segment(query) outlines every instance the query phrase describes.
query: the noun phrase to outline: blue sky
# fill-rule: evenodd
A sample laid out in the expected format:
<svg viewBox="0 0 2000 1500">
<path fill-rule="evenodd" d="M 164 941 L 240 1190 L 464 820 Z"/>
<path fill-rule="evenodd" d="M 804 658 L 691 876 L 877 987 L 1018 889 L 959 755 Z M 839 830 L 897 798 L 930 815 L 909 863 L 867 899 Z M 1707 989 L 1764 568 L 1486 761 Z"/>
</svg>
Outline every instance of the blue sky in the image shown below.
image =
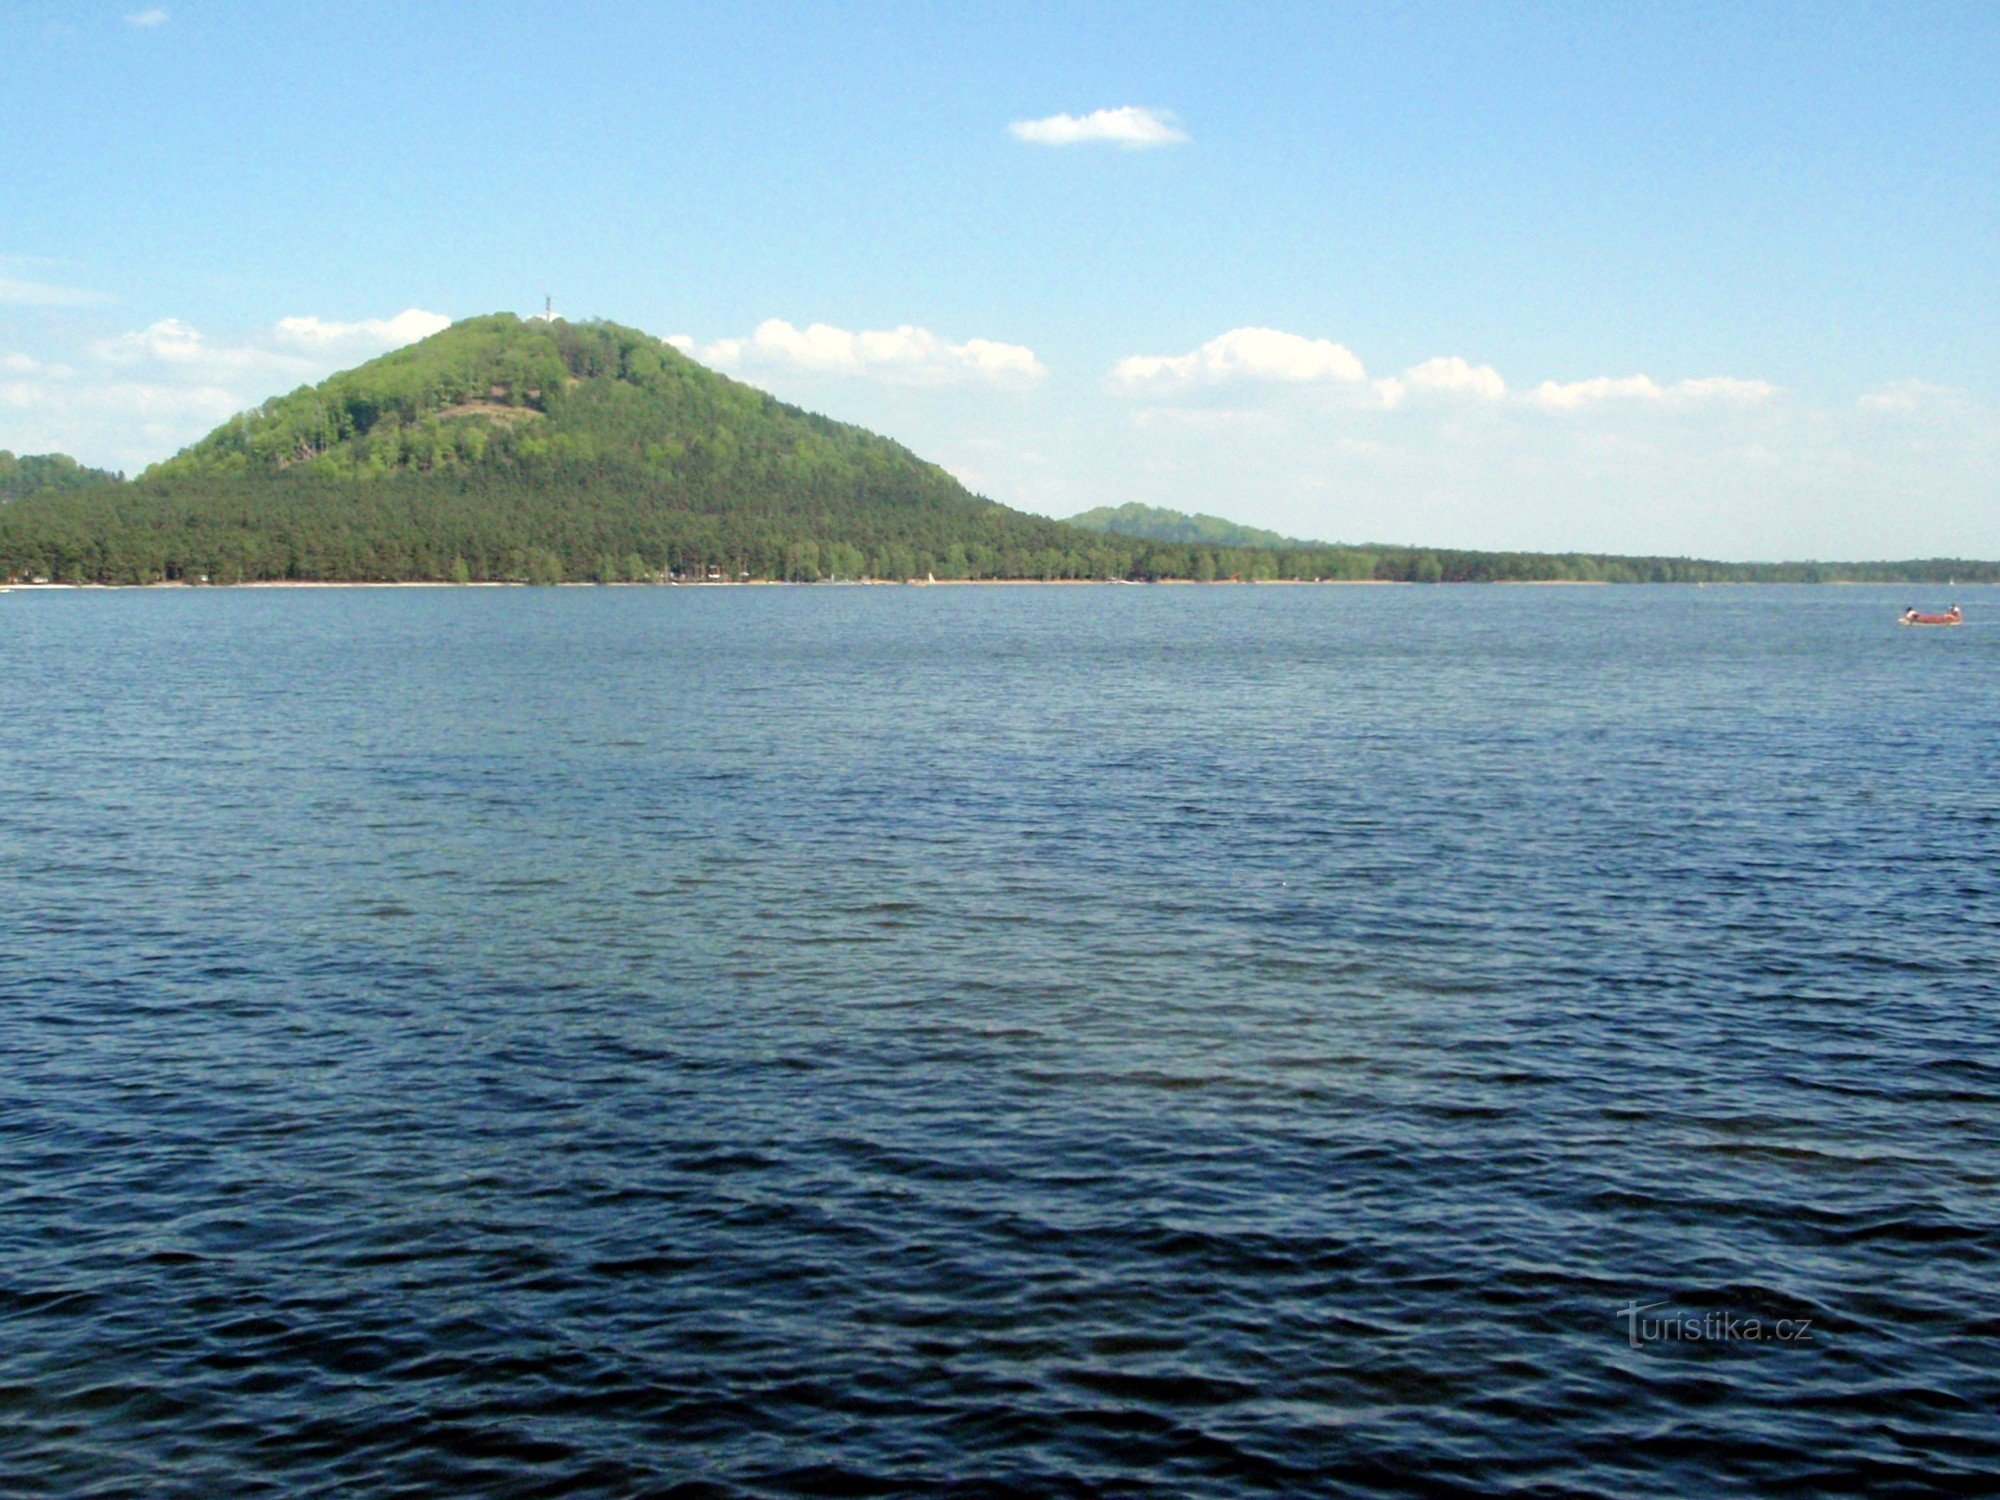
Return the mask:
<svg viewBox="0 0 2000 1500">
<path fill-rule="evenodd" d="M 2000 10 L 1988 5 L 724 6 L 10 3 L 1 8 L 0 445 L 136 469 L 237 409 L 464 314 L 540 306 L 635 324 L 796 402 L 891 433 L 1007 503 L 1058 514 L 1127 499 L 1223 513 L 1304 536 L 1482 546 L 1686 552 L 1741 557 L 2000 553 Z"/>
</svg>

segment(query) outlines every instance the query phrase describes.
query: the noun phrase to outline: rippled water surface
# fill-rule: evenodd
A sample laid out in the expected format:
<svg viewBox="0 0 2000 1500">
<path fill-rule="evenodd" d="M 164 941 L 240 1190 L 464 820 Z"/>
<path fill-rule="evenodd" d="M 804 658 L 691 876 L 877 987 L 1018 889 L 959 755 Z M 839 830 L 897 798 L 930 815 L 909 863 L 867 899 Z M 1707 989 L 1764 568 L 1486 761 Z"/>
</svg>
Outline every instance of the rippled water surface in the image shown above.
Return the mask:
<svg viewBox="0 0 2000 1500">
<path fill-rule="evenodd" d="M 2000 1474 L 2000 631 L 2000 599 L 1967 590 L 1961 630 L 1897 630 L 1905 589 L 1036 588 L 18 592 L 0 604 L 0 1488 L 19 1495 L 1657 1493 L 1978 1491 Z"/>
</svg>

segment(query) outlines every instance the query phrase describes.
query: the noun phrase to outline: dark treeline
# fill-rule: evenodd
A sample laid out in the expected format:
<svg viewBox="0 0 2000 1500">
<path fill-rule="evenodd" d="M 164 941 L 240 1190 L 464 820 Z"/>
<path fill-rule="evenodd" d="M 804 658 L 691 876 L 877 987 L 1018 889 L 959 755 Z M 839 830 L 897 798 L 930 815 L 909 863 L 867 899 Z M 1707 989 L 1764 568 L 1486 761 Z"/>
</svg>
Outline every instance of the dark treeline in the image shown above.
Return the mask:
<svg viewBox="0 0 2000 1500">
<path fill-rule="evenodd" d="M 406 474 L 368 485 L 321 475 L 150 480 L 62 497 L 35 497 L 0 508 L 0 572 L 70 582 L 310 580 L 619 581 L 719 573 L 767 579 L 1115 576 L 1129 565 L 1129 552 L 1057 524 L 991 506 L 939 507 L 894 482 L 860 483 L 848 494 L 720 494 L 703 485 L 666 492 L 645 478 L 560 462 L 519 469 L 489 466 L 473 473 Z"/>
<path fill-rule="evenodd" d="M 1690 559 L 1459 551 L 1398 547 L 1219 548 L 1093 533 L 988 505 L 936 505 L 896 484 L 857 480 L 846 492 L 731 494 L 724 485 L 663 489 L 655 479 L 560 462 L 401 474 L 372 484 L 324 474 L 165 477 L 88 490 L 34 495 L 0 506 L 0 575 L 77 583 L 236 582 L 259 580 L 386 581 L 635 581 L 676 576 L 812 581 L 824 578 L 1314 580 L 1429 582 L 1565 581 L 1646 582 L 2000 581 L 2000 566 L 1961 560 L 1850 564 L 1733 564 Z"/>
<path fill-rule="evenodd" d="M 1995 579 L 2000 567 L 1975 563 L 1740 565 L 1680 559 L 1465 552 L 1381 546 L 1237 545 L 1228 531 L 1169 539 L 1092 531 L 1015 511 L 970 494 L 943 470 L 883 437 L 799 409 L 706 369 L 657 339 L 608 323 L 527 322 L 503 314 L 467 320 L 416 344 L 242 414 L 130 484 L 68 463 L 62 490 L 41 483 L 0 504 L 0 577 L 79 583 L 318 581 L 631 581 L 672 577 L 784 579 L 1094 579 L 1670 582 Z"/>
</svg>

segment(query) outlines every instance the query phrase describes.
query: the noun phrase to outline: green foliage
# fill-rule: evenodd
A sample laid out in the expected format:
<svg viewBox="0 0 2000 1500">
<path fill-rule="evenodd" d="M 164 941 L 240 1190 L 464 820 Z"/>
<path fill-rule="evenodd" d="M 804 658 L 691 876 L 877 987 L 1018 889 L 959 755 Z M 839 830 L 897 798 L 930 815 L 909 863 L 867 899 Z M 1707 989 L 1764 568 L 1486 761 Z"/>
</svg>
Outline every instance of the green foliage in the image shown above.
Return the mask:
<svg viewBox="0 0 2000 1500">
<path fill-rule="evenodd" d="M 39 492 L 81 489 L 122 481 L 122 475 L 83 466 L 67 454 L 19 455 L 0 449 L 0 502 Z"/>
<path fill-rule="evenodd" d="M 0 459 L 0 481 L 35 464 L 36 490 L 0 505 L 0 577 L 111 583 L 213 580 L 627 582 L 665 577 L 791 579 L 1175 579 L 1460 581 L 1529 580 L 1679 581 L 2000 578 L 1995 564 L 1732 565 L 1675 559 L 1496 553 L 1300 543 L 1222 521 L 1129 505 L 1098 513 L 1099 531 L 1020 513 L 970 494 L 946 473 L 888 439 L 798 409 L 706 369 L 648 335 L 607 323 L 568 324 L 497 315 L 466 320 L 428 339 L 243 414 L 128 485 L 60 459 Z M 1132 534 L 1138 525 L 1194 535 Z"/>
<path fill-rule="evenodd" d="M 1187 513 L 1133 502 L 1117 507 L 1099 507 L 1068 518 L 1068 524 L 1096 532 L 1165 541 L 1195 543 L 1232 548 L 1279 548 L 1311 546 L 1271 531 L 1235 523 L 1219 516 Z"/>
<path fill-rule="evenodd" d="M 539 420 L 571 376 L 559 344 L 544 325 L 526 324 L 509 314 L 465 320 L 431 338 L 242 413 L 178 455 L 148 470 L 142 479 L 185 479 L 309 467 L 315 472 L 370 480 L 403 471 L 478 464 L 494 449 L 508 449 L 523 428 Z"/>
</svg>

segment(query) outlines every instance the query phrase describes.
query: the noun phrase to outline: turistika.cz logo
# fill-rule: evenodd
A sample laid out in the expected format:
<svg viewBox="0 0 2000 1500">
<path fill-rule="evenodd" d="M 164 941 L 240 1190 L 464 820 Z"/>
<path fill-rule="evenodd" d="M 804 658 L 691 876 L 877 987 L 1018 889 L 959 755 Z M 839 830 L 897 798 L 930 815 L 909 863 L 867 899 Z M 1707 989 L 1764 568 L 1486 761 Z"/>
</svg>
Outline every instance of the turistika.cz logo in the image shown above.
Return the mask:
<svg viewBox="0 0 2000 1500">
<path fill-rule="evenodd" d="M 1629 1346 L 1635 1349 L 1662 1343 L 1724 1343 L 1735 1342 L 1797 1344 L 1813 1342 L 1813 1320 L 1809 1318 L 1767 1319 L 1715 1311 L 1698 1315 L 1670 1312 L 1647 1316 L 1655 1310 L 1671 1306 L 1666 1300 L 1642 1305 L 1633 1301 L 1618 1310 L 1625 1323 Z"/>
</svg>

